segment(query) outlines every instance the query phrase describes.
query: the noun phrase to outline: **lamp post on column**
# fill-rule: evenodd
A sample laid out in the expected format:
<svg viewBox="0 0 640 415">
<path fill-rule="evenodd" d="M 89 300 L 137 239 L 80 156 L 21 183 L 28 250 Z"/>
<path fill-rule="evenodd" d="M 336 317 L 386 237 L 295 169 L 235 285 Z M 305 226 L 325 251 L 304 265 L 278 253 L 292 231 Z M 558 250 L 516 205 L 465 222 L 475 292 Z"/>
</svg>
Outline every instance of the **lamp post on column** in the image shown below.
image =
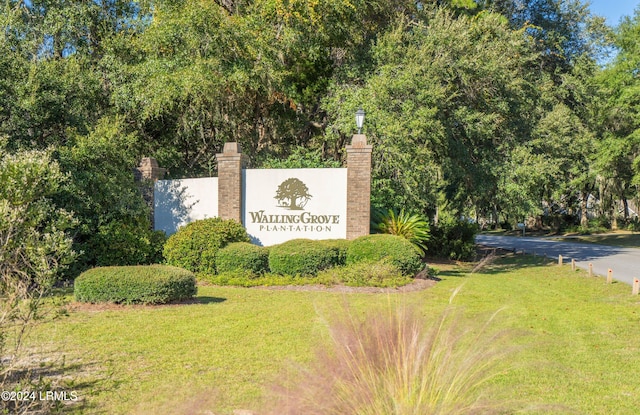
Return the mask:
<svg viewBox="0 0 640 415">
<path fill-rule="evenodd" d="M 361 108 L 356 112 L 355 116 L 357 129 L 358 129 L 358 133 L 356 134 L 360 135 L 364 123 L 365 115 L 365 111 Z"/>
<path fill-rule="evenodd" d="M 362 132 L 365 116 L 365 111 L 361 108 L 356 111 L 355 117 L 357 133 L 353 135 L 351 145 L 346 145 L 347 159 L 347 239 L 354 239 L 360 236 L 369 234 L 370 222 L 370 203 L 371 181 L 371 162 L 372 146 L 367 144 L 366 136 Z"/>
</svg>

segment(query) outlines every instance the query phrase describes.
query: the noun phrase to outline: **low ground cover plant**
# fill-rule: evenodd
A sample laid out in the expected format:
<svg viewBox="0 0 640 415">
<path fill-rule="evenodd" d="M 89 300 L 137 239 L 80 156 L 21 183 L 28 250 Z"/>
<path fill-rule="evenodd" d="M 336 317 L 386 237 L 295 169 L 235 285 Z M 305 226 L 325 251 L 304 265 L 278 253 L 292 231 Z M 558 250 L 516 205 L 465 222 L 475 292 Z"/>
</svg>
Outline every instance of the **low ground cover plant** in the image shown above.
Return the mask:
<svg viewBox="0 0 640 415">
<path fill-rule="evenodd" d="M 233 220 L 226 220 L 216 217 L 192 222 L 182 227 L 168 239 L 164 246 L 164 254 L 167 264 L 183 268 L 196 273 L 200 272 L 212 274 L 216 274 L 216 267 L 215 263 L 216 253 L 227 245 L 234 242 L 249 242 L 250 240 L 244 227 L 239 223 Z"/>
<path fill-rule="evenodd" d="M 365 261 L 344 266 L 331 268 L 320 272 L 318 275 L 318 281 L 326 285 L 339 284 L 357 287 L 396 287 L 405 285 L 411 282 L 414 278 L 403 275 L 401 271 L 393 264 L 387 260 L 382 260 L 378 261 Z"/>
<path fill-rule="evenodd" d="M 97 303 L 138 304 L 161 304 L 188 299 L 196 295 L 197 291 L 195 276 L 190 271 L 177 267 L 162 265 L 152 265 L 148 266 L 122 266 L 93 268 L 81 274 L 74 282 L 74 295 L 76 300 L 80 302 Z"/>
</svg>

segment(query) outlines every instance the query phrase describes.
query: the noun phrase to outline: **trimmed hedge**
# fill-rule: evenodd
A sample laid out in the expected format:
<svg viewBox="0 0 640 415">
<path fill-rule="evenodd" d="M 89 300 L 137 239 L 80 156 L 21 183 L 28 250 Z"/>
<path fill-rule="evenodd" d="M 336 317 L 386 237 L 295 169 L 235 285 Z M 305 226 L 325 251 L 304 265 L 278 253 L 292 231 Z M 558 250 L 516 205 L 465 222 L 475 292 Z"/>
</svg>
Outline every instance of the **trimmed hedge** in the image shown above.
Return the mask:
<svg viewBox="0 0 640 415">
<path fill-rule="evenodd" d="M 346 265 L 346 260 L 347 252 L 348 246 L 349 248 L 350 241 L 346 239 L 328 239 L 326 240 L 320 240 L 320 242 L 332 249 L 336 250 L 337 258 L 336 265 L 339 266 Z"/>
<path fill-rule="evenodd" d="M 236 242 L 228 245 L 217 252 L 215 261 L 216 263 L 216 269 L 218 273 L 222 273 L 239 271 L 243 271 L 255 276 L 262 274 L 269 271 L 269 248 L 254 245 L 246 242 Z"/>
<path fill-rule="evenodd" d="M 181 228 L 166 241 L 164 248 L 164 256 L 168 264 L 187 269 L 193 272 L 216 273 L 215 259 L 216 253 L 230 243 L 235 242 L 250 242 L 249 238 L 244 227 L 239 223 L 233 220 L 224 220 L 216 217 L 192 222 Z"/>
<path fill-rule="evenodd" d="M 269 255 L 269 267 L 272 272 L 277 274 L 295 276 L 315 276 L 320 271 L 337 265 L 339 260 L 339 249 L 330 246 L 322 241 L 305 239 L 294 239 L 271 247 Z"/>
<path fill-rule="evenodd" d="M 177 267 L 161 265 L 152 265 L 148 266 L 125 266 L 103 267 L 94 268 L 84 272 L 74 281 L 74 293 L 76 301 L 94 303 L 100 303 L 105 302 L 123 304 L 160 304 L 187 299 L 196 295 L 197 291 L 195 276 L 190 271 Z"/>
<path fill-rule="evenodd" d="M 347 265 L 355 264 L 361 262 L 377 262 L 385 259 L 395 266 L 405 275 L 413 276 L 421 270 L 424 266 L 421 259 L 421 255 L 411 242 L 401 237 L 387 234 L 375 234 L 371 235 L 362 236 L 350 242 L 347 252 L 347 256 L 346 261 Z"/>
</svg>

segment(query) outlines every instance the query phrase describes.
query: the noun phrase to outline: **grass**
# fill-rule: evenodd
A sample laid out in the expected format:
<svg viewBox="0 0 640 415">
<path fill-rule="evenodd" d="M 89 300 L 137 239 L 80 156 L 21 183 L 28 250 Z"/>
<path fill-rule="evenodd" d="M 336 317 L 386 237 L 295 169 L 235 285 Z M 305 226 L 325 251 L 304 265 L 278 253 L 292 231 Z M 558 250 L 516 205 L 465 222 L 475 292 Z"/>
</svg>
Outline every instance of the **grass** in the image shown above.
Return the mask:
<svg viewBox="0 0 640 415">
<path fill-rule="evenodd" d="M 603 234 L 583 235 L 564 237 L 560 237 L 556 239 L 567 242 L 580 242 L 607 245 L 626 247 L 640 248 L 640 233 L 635 233 L 623 231 Z"/>
<path fill-rule="evenodd" d="M 640 385 L 635 382 L 640 361 L 640 299 L 629 295 L 629 287 L 623 284 L 606 285 L 602 278 L 587 278 L 583 271 L 571 272 L 568 266 L 558 267 L 527 256 L 514 256 L 495 262 L 471 275 L 471 267 L 440 267 L 439 284 L 426 291 L 397 294 L 344 294 L 321 292 L 302 292 L 205 286 L 199 288 L 198 303 L 178 306 L 134 307 L 116 307 L 103 310 L 77 308 L 64 318 L 38 327 L 31 339 L 30 348 L 35 354 L 64 363 L 65 387 L 78 392 L 83 404 L 68 407 L 66 413 L 113 414 L 197 414 L 209 410 L 218 415 L 231 414 L 234 409 L 260 407 L 269 397 L 265 392 L 268 386 L 288 377 L 290 367 L 312 365 L 315 347 L 330 337 L 325 321 L 346 303 L 355 317 L 365 316 L 365 312 L 398 304 L 414 307 L 426 316 L 439 316 L 446 309 L 452 292 L 461 287 L 454 301 L 466 321 L 486 321 L 486 316 L 504 307 L 492 324 L 495 329 L 518 333 L 509 344 L 520 349 L 502 360 L 511 369 L 492 379 L 492 386 L 502 391 L 502 399 L 513 401 L 527 413 L 606 414 L 636 414 L 640 403 Z"/>
</svg>

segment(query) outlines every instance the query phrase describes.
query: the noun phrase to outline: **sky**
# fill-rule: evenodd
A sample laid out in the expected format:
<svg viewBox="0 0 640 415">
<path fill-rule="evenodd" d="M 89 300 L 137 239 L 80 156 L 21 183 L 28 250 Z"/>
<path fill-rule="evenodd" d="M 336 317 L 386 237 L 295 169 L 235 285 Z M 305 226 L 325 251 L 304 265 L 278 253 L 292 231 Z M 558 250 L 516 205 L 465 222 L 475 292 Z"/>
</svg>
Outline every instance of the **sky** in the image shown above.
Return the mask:
<svg viewBox="0 0 640 415">
<path fill-rule="evenodd" d="M 617 26 L 622 16 L 632 16 L 635 10 L 640 4 L 640 0 L 584 0 L 582 1 L 586 3 L 588 1 L 592 4 L 590 8 L 594 14 L 605 17 L 607 19 L 607 23 L 611 26 Z"/>
</svg>

